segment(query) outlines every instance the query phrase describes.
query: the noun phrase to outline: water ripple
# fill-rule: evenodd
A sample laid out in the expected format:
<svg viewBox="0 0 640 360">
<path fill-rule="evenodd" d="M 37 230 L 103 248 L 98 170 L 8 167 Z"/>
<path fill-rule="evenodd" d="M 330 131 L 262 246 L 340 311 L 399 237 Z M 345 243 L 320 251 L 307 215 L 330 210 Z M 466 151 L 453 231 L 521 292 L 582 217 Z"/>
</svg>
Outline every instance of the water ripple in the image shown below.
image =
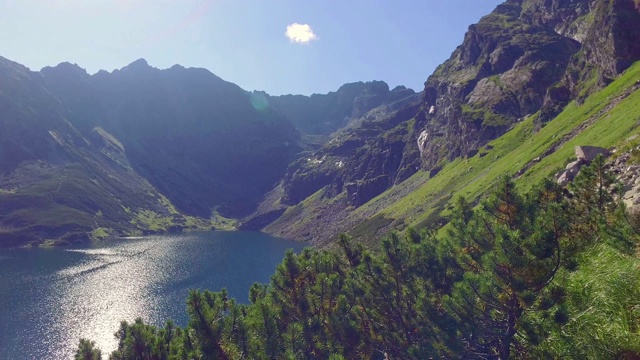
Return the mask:
<svg viewBox="0 0 640 360">
<path fill-rule="evenodd" d="M 96 247 L 77 249 L 19 249 L 0 252 L 0 304 L 5 305 L 0 307 L 0 359 L 70 359 L 80 337 L 86 337 L 96 341 L 106 357 L 117 345 L 113 335 L 122 320 L 132 321 L 138 316 L 151 324 L 161 325 L 168 319 L 175 319 L 180 324 L 186 325 L 185 300 L 190 288 L 206 288 L 216 290 L 226 286 L 230 294 L 242 301 L 247 301 L 248 286 L 256 281 L 266 282 L 281 259 L 286 248 L 301 248 L 300 244 L 258 233 L 236 232 L 215 232 L 209 233 L 149 237 L 106 243 Z"/>
</svg>

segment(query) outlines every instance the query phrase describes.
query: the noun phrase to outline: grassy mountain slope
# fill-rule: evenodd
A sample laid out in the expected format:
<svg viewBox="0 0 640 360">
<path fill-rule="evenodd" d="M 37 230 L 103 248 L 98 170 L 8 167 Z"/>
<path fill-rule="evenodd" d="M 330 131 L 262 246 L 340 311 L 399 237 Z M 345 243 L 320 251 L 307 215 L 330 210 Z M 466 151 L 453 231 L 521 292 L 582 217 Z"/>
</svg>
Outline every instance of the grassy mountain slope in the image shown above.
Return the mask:
<svg viewBox="0 0 640 360">
<path fill-rule="evenodd" d="M 430 179 L 427 171 L 420 171 L 407 180 L 395 186 L 358 208 L 340 206 L 345 199 L 341 196 L 327 200 L 321 190 L 294 207 L 288 209 L 280 219 L 265 229 L 281 236 L 308 235 L 314 242 L 329 238 L 344 230 L 364 242 L 373 242 L 390 229 L 403 229 L 409 226 L 419 227 L 434 224 L 449 215 L 455 196 L 464 196 L 469 199 L 478 199 L 491 189 L 496 180 L 503 174 L 519 174 L 516 183 L 523 188 L 527 188 L 559 170 L 572 158 L 575 145 L 592 145 L 606 147 L 622 145 L 628 137 L 640 132 L 638 125 L 640 118 L 640 63 L 636 63 L 619 78 L 603 90 L 592 95 L 581 104 L 573 102 L 556 118 L 542 126 L 536 121 L 537 113 L 516 125 L 502 137 L 491 142 L 474 156 L 467 159 L 459 158 L 445 166 L 441 171 Z"/>
<path fill-rule="evenodd" d="M 57 98 L 48 91 L 40 74 L 0 57 L 0 247 L 30 244 L 82 242 L 92 238 L 100 238 L 110 235 L 134 234 L 149 231 L 167 230 L 174 225 L 195 225 L 196 221 L 188 219 L 177 213 L 169 201 L 146 180 L 133 170 L 121 143 L 105 130 L 98 127 L 83 133 L 71 124 L 66 116 L 67 111 Z M 165 219 L 164 223 L 159 223 L 159 219 Z M 212 224 L 201 224 L 208 227 Z"/>
<path fill-rule="evenodd" d="M 487 149 L 472 158 L 464 160 L 460 159 L 448 165 L 432 179 L 425 180 L 424 184 L 411 194 L 387 207 L 376 215 L 391 219 L 404 219 L 403 224 L 414 226 L 425 225 L 437 220 L 438 216 L 447 216 L 452 205 L 452 199 L 458 196 L 464 196 L 470 199 L 477 199 L 491 189 L 497 179 L 504 174 L 516 174 L 522 170 L 525 165 L 531 164 L 516 181 L 519 186 L 526 188 L 538 183 L 545 177 L 552 175 L 562 168 L 573 156 L 575 145 L 588 145 L 611 147 L 622 145 L 627 138 L 640 132 L 638 125 L 640 110 L 640 87 L 637 82 L 640 78 L 640 63 L 637 63 L 619 79 L 603 90 L 590 97 L 581 106 L 573 102 L 556 118 L 540 129 L 536 129 L 534 115 L 516 126 L 501 138 L 490 143 L 491 150 Z M 368 207 L 363 207 L 360 211 L 367 211 Z M 385 201 L 383 196 L 376 201 Z M 417 177 L 426 175 L 422 172 Z M 533 159 L 541 158 L 539 162 Z M 368 206 L 375 206 L 374 202 Z"/>
</svg>

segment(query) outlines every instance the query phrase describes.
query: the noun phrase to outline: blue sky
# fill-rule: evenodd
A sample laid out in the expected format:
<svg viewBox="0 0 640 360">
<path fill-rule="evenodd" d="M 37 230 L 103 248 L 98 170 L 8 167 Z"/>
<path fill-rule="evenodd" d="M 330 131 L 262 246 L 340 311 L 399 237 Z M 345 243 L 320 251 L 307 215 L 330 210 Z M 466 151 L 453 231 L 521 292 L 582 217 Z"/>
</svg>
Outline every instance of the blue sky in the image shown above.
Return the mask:
<svg viewBox="0 0 640 360">
<path fill-rule="evenodd" d="M 273 95 L 292 93 L 297 94 L 325 93 L 336 89 L 345 82 L 383 80 L 391 86 L 404 85 L 419 91 L 436 66 L 445 60 L 462 40 L 467 27 L 494 9 L 502 0 L 74 0 L 0 0 L 0 55 L 36 70 L 65 61 L 76 63 L 92 74 L 102 69 L 110 71 L 124 66 L 139 58 L 144 58 L 154 67 L 167 68 L 177 63 L 187 67 L 204 67 L 226 80 L 233 82 L 248 90 L 264 90 Z M 291 37 L 303 42 L 292 41 L 285 34 L 291 24 L 298 24 L 289 31 Z"/>
</svg>

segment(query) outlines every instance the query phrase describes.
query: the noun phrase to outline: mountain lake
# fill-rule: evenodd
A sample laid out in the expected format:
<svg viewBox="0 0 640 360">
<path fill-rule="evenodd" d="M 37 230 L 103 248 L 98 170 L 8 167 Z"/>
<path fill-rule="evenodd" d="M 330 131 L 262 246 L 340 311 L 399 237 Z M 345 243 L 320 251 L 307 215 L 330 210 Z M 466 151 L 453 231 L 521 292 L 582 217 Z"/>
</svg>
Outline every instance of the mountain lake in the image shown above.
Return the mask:
<svg viewBox="0 0 640 360">
<path fill-rule="evenodd" d="M 302 250 L 306 245 L 257 232 L 224 232 L 223 231 L 151 236 L 114 240 L 84 247 L 46 248 L 0 250 L 0 359 L 72 359 L 80 337 L 94 340 L 105 358 L 118 346 L 114 335 L 123 319 L 131 323 L 138 317 L 151 324 L 162 325 L 170 319 L 183 327 L 188 321 L 185 302 L 190 289 L 228 290 L 230 296 L 242 303 L 247 303 L 249 287 L 255 282 L 267 283 L 285 254 L 286 249 Z"/>
</svg>

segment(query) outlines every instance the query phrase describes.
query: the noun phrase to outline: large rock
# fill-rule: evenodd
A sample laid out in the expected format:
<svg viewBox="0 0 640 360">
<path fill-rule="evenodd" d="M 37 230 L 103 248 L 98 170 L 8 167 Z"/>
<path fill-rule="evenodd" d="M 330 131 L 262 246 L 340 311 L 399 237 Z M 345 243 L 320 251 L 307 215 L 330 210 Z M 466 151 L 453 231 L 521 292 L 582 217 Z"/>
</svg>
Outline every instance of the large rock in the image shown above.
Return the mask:
<svg viewBox="0 0 640 360">
<path fill-rule="evenodd" d="M 557 183 L 562 186 L 565 186 L 574 179 L 579 172 L 582 166 L 591 162 L 599 155 L 608 156 L 609 152 L 608 150 L 600 147 L 590 146 L 575 146 L 575 152 L 577 160 L 567 164 L 564 171 L 557 176 Z"/>
<path fill-rule="evenodd" d="M 594 160 L 597 156 L 601 154 L 606 157 L 610 154 L 608 150 L 604 148 L 592 146 L 575 146 L 575 154 L 578 159 L 583 161 L 589 163 Z"/>
<path fill-rule="evenodd" d="M 579 173 L 580 169 L 585 163 L 583 160 L 577 160 L 570 163 L 566 166 L 565 171 L 561 172 L 557 179 L 557 183 L 561 186 L 565 186 L 574 179 L 577 174 Z"/>
</svg>

